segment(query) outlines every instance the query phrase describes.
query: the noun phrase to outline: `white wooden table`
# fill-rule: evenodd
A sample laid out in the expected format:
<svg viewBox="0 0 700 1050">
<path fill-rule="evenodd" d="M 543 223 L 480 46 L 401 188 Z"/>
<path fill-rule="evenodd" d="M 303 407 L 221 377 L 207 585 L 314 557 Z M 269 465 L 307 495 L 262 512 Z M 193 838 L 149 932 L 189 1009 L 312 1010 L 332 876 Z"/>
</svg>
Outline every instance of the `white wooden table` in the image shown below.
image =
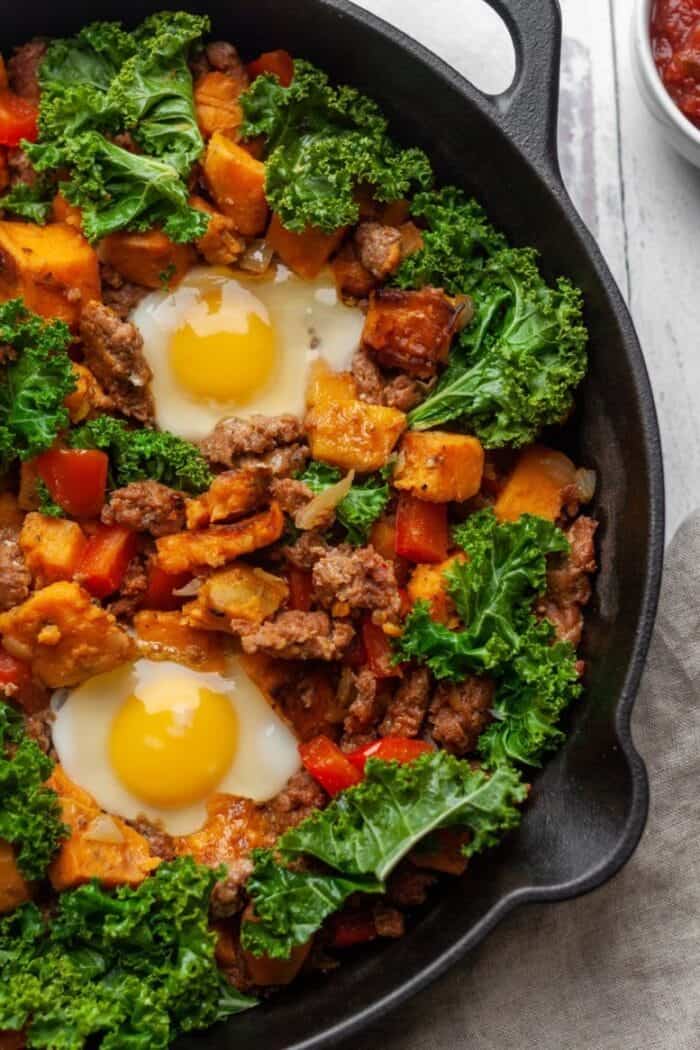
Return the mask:
<svg viewBox="0 0 700 1050">
<path fill-rule="evenodd" d="M 561 167 L 572 199 L 597 240 L 631 308 L 651 376 L 660 422 L 666 473 L 668 540 L 686 514 L 700 504 L 700 172 L 667 148 L 643 106 L 632 73 L 630 57 L 630 22 L 634 0 L 561 0 L 564 26 L 559 132 Z M 479 86 L 493 93 L 509 85 L 514 67 L 512 47 L 502 22 L 482 0 L 358 0 L 362 5 L 419 40 Z"/>
</svg>

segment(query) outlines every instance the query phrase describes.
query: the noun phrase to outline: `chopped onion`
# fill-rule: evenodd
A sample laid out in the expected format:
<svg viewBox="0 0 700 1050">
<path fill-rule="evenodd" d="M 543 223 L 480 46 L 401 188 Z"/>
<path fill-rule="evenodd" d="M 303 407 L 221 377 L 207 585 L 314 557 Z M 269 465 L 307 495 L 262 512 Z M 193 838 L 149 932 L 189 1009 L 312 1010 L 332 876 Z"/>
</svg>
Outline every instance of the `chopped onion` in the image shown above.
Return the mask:
<svg viewBox="0 0 700 1050">
<path fill-rule="evenodd" d="M 32 658 L 32 650 L 30 646 L 8 635 L 3 638 L 2 645 L 9 654 L 17 659 L 27 662 L 31 662 Z"/>
<path fill-rule="evenodd" d="M 595 471 L 579 467 L 576 471 L 574 483 L 577 497 L 580 503 L 585 504 L 590 502 L 593 498 L 595 493 L 597 481 L 597 476 Z"/>
<path fill-rule="evenodd" d="M 238 260 L 237 265 L 242 269 L 255 274 L 262 274 L 269 268 L 273 254 L 273 249 L 263 239 L 259 239 L 253 241 Z"/>
<path fill-rule="evenodd" d="M 193 597 L 197 595 L 204 581 L 202 578 L 196 577 L 179 588 L 172 591 L 173 595 L 180 597 Z"/>
<path fill-rule="evenodd" d="M 472 297 L 466 294 L 459 294 L 454 297 L 454 303 L 457 311 L 454 324 L 454 329 L 457 333 L 470 324 L 474 316 L 474 303 Z"/>
<path fill-rule="evenodd" d="M 297 512 L 294 519 L 296 526 L 303 530 L 309 530 L 327 523 L 335 508 L 348 493 L 352 485 L 355 471 L 351 469 L 344 478 L 319 493 L 304 507 Z"/>
<path fill-rule="evenodd" d="M 85 831 L 83 836 L 87 840 L 103 843 L 120 844 L 124 842 L 124 836 L 122 832 L 111 815 L 104 813 L 95 817 Z"/>
</svg>

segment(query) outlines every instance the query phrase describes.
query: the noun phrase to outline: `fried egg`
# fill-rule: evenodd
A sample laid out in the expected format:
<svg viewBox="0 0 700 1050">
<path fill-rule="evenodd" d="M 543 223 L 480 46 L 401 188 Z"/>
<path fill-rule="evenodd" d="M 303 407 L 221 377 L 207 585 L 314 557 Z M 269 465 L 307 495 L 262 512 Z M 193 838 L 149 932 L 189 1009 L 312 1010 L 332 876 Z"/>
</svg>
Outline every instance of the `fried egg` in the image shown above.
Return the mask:
<svg viewBox="0 0 700 1050">
<path fill-rule="evenodd" d="M 227 416 L 274 415 L 284 413 L 303 414 L 309 367 L 322 357 L 334 371 L 346 369 L 359 342 L 364 319 L 360 310 L 341 304 L 329 270 L 313 281 L 303 280 L 280 264 L 268 277 L 254 278 L 223 268 L 204 267 L 192 269 L 175 290 L 156 291 L 143 299 L 130 317 L 143 337 L 145 355 L 153 374 L 152 386 L 158 426 L 191 441 L 206 436 L 220 419 Z"/>
<path fill-rule="evenodd" d="M 107 812 L 129 819 L 143 815 L 160 823 L 170 835 L 186 835 L 200 828 L 206 820 L 206 801 L 215 793 L 225 793 L 262 802 L 278 793 L 300 766 L 295 736 L 244 670 L 238 658 L 232 658 L 226 674 L 197 671 L 173 662 L 140 660 L 92 678 L 70 691 L 58 710 L 53 727 L 53 742 L 60 762 L 70 779 L 92 795 Z"/>
</svg>

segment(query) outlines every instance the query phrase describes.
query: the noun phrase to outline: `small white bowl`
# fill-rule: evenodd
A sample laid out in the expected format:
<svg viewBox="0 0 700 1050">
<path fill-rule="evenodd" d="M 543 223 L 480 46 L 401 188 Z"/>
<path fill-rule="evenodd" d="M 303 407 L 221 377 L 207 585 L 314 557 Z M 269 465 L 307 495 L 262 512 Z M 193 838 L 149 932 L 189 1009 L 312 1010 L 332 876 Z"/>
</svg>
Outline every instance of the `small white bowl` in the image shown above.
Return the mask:
<svg viewBox="0 0 700 1050">
<path fill-rule="evenodd" d="M 633 66 L 640 91 L 647 107 L 668 142 L 690 162 L 700 168 L 700 130 L 685 117 L 665 88 L 654 62 L 652 53 L 650 29 L 651 11 L 653 0 L 636 0 L 632 25 L 632 40 Z"/>
</svg>

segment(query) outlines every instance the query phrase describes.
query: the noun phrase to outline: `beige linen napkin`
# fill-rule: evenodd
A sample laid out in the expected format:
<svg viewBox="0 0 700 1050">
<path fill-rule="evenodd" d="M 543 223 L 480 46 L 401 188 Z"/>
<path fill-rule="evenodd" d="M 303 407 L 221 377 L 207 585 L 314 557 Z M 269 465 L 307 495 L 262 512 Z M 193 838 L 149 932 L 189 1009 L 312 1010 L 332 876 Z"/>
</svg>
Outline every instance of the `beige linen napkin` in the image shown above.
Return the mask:
<svg viewBox="0 0 700 1050">
<path fill-rule="evenodd" d="M 637 852 L 613 881 L 584 898 L 557 904 L 527 906 L 513 913 L 474 951 L 444 977 L 386 1019 L 350 1041 L 352 1050 L 617 1050 L 700 1050 L 700 510 L 681 526 L 668 551 L 658 620 L 633 721 L 634 739 L 647 764 L 652 792 L 649 822 Z"/>
</svg>

